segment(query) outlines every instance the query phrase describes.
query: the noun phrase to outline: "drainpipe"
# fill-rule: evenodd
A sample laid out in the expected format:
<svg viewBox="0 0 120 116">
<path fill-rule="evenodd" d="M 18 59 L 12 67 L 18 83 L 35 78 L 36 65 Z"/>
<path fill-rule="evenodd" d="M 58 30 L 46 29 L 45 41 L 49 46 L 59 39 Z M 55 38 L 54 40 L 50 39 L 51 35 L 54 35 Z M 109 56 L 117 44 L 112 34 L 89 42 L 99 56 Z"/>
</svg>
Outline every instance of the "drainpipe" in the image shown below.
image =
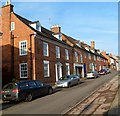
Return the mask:
<svg viewBox="0 0 120 116">
<path fill-rule="evenodd" d="M 32 51 L 32 36 L 36 36 L 35 32 L 34 34 L 30 34 L 30 49 L 29 47 L 30 53 L 30 80 L 34 80 L 33 77 L 33 64 Z"/>
<path fill-rule="evenodd" d="M 11 68 L 12 76 L 12 80 L 14 77 L 14 35 L 11 31 L 11 66 L 12 70 Z"/>
</svg>

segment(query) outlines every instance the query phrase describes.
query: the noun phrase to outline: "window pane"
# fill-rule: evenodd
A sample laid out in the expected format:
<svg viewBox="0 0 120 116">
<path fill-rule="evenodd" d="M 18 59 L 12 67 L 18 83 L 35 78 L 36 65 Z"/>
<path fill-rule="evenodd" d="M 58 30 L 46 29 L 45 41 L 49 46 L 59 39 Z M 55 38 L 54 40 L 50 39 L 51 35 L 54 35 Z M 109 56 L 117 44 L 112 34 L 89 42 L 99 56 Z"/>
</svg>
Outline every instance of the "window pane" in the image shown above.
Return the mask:
<svg viewBox="0 0 120 116">
<path fill-rule="evenodd" d="M 20 63 L 20 77 L 23 78 L 27 78 L 27 64 L 26 63 L 22 63 L 21 65 Z"/>
<path fill-rule="evenodd" d="M 44 63 L 44 77 L 48 77 L 49 75 L 49 63 Z"/>
<path fill-rule="evenodd" d="M 48 56 L 48 45 L 49 44 L 45 43 L 43 45 L 44 52 L 44 56 Z"/>
<path fill-rule="evenodd" d="M 56 46 L 56 57 L 59 58 L 60 58 L 60 48 Z"/>
<path fill-rule="evenodd" d="M 24 41 L 20 42 L 20 49 L 19 47 L 20 51 L 20 55 L 27 55 L 27 41 Z"/>
</svg>

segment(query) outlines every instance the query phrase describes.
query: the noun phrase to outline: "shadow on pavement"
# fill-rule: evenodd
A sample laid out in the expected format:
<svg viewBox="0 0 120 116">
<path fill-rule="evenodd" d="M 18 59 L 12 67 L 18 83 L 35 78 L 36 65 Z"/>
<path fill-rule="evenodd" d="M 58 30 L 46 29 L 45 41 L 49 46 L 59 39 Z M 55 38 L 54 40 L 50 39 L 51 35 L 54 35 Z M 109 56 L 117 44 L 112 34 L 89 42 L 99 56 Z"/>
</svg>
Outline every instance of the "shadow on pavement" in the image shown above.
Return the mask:
<svg viewBox="0 0 120 116">
<path fill-rule="evenodd" d="M 2 105 L 2 110 L 6 109 L 15 105 L 19 104 L 20 102 L 13 103 L 9 102 L 3 102 Z"/>
</svg>

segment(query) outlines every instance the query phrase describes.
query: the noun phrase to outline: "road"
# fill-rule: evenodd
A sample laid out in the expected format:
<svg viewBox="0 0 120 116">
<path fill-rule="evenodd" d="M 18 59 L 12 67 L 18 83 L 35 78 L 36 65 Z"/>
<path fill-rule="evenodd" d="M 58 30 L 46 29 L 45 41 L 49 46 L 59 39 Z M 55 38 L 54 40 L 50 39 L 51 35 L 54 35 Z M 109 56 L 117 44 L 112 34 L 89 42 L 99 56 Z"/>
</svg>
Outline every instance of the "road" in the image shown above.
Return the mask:
<svg viewBox="0 0 120 116">
<path fill-rule="evenodd" d="M 17 104 L 4 103 L 3 105 L 3 109 L 2 113 L 5 114 L 63 114 L 69 109 L 82 100 L 86 97 L 91 93 L 97 89 L 103 84 L 107 82 L 116 76 L 118 72 L 114 71 L 112 73 L 105 75 L 95 79 L 89 79 L 82 81 L 79 85 L 71 87 L 72 88 L 67 88 L 61 89 L 53 94 L 51 95 L 45 96 L 34 100 L 30 102 L 21 102 Z"/>
</svg>

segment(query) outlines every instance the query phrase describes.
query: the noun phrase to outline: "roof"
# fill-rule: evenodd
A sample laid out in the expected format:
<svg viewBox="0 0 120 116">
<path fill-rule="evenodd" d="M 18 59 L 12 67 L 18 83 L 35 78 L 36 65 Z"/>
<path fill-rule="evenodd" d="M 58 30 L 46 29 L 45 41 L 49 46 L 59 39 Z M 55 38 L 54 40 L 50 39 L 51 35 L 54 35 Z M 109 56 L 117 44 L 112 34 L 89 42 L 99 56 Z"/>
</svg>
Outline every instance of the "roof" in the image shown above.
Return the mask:
<svg viewBox="0 0 120 116">
<path fill-rule="evenodd" d="M 41 27 L 41 32 L 35 29 L 31 26 L 29 25 L 37 22 L 39 21 L 35 21 L 33 22 L 25 18 L 24 18 L 21 16 L 15 13 L 14 13 L 16 17 L 20 20 L 25 24 L 39 35 L 41 35 L 50 39 L 56 41 L 60 43 L 68 46 L 71 47 L 71 46 L 66 43 L 62 41 L 57 39 L 53 36 L 51 31 L 47 29 L 42 26 Z"/>
<path fill-rule="evenodd" d="M 71 46 L 67 44 L 67 43 L 60 40 L 59 40 L 52 35 L 53 33 L 53 32 L 47 29 L 42 26 L 41 27 L 41 32 L 35 29 L 31 26 L 29 25 L 37 22 L 39 21 L 35 21 L 33 22 L 25 18 L 24 18 L 21 16 L 15 13 L 14 13 L 16 17 L 20 20 L 25 24 L 39 35 L 41 35 L 50 39 L 58 42 L 68 46 L 71 47 Z M 74 44 L 75 47 L 79 47 L 75 44 L 79 43 L 79 40 L 77 40 L 73 38 L 62 33 L 70 42 Z M 93 54 L 99 55 L 100 56 L 104 58 L 105 59 L 106 59 L 102 54 L 98 54 L 97 52 L 94 53 L 89 50 L 90 51 L 87 51 L 84 46 L 87 46 L 87 48 L 88 46 L 90 50 L 90 47 L 90 46 L 84 43 L 84 45 L 83 47 L 82 43 L 83 44 L 82 42 L 81 46 L 82 44 L 81 48 L 82 49 Z"/>
<path fill-rule="evenodd" d="M 95 53 L 94 54 L 91 50 L 91 46 L 90 46 L 85 43 L 82 43 L 81 41 L 81 48 L 79 48 L 90 53 L 101 57 L 107 60 L 101 53 L 99 54 L 96 49 L 94 49 Z M 79 47 L 75 44 L 79 43 L 79 40 L 77 40 L 69 36 L 67 36 L 67 35 L 62 33 L 70 42 L 74 44 L 75 47 Z M 89 51 L 84 48 L 87 47 L 88 47 Z"/>
<path fill-rule="evenodd" d="M 78 40 L 75 39 L 62 33 L 70 42 L 74 44 L 78 43 Z"/>
</svg>

